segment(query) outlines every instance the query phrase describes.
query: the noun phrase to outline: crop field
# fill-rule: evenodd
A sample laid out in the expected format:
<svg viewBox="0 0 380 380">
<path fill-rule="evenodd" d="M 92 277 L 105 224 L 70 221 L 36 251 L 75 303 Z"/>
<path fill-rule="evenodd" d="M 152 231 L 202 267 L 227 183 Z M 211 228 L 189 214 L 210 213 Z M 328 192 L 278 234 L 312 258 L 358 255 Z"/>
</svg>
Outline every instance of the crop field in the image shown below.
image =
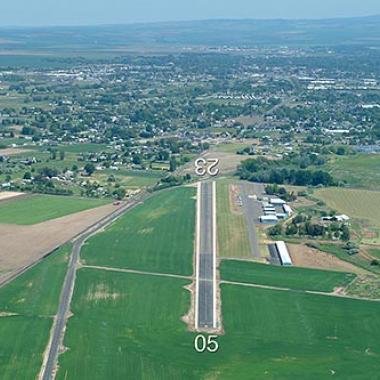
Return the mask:
<svg viewBox="0 0 380 380">
<path fill-rule="evenodd" d="M 231 208 L 229 192 L 229 187 L 231 182 L 227 180 L 217 181 L 217 223 L 218 239 L 219 255 L 222 257 L 245 258 L 251 258 L 251 253 L 248 236 L 248 231 L 244 215 L 232 211 Z"/>
<path fill-rule="evenodd" d="M 144 173 L 140 173 L 135 171 L 131 171 L 123 170 L 117 171 L 105 170 L 105 171 L 94 174 L 94 178 L 101 181 L 106 182 L 110 175 L 113 175 L 118 183 L 122 186 L 129 188 L 135 189 L 148 186 L 151 186 L 157 183 L 162 176 L 160 173 L 152 172 Z"/>
<path fill-rule="evenodd" d="M 88 199 L 62 196 L 40 195 L 35 195 L 29 197 L 13 200 L 8 202 L 0 203 L 0 223 L 5 224 L 32 225 L 46 221 L 100 206 L 110 203 L 110 201 L 104 199 L 100 200 L 94 199 Z"/>
<path fill-rule="evenodd" d="M 220 358 L 222 363 L 220 367 L 221 379 L 305 379 L 305 373 L 308 379 L 318 380 L 330 378 L 346 380 L 377 379 L 379 367 L 378 356 L 380 352 L 380 324 L 377 316 L 380 311 L 380 303 L 290 292 L 281 292 L 273 290 L 247 288 L 233 285 L 222 285 L 222 296 L 225 336 L 220 338 L 221 351 Z"/>
<path fill-rule="evenodd" d="M 138 207 L 126 214 L 104 232 L 93 237 L 83 248 L 81 256 L 85 264 L 124 268 L 158 272 L 191 275 L 193 271 L 192 265 L 195 219 L 195 188 L 179 188 L 167 191 L 154 196 Z"/>
<path fill-rule="evenodd" d="M 70 245 L 63 247 L 51 256 L 9 284 L 0 289 L 0 371 L 2 380 L 27 379 L 34 379 L 39 372 L 42 361 L 42 355 L 48 342 L 49 334 L 53 321 L 52 317 L 57 311 L 59 296 L 65 273 Z"/>
<path fill-rule="evenodd" d="M 147 379 L 259 379 L 303 379 L 308 372 L 308 378 L 317 380 L 330 377 L 333 370 L 337 379 L 351 379 L 376 378 L 378 369 L 378 355 L 380 351 L 380 325 L 377 317 L 380 310 L 380 304 L 376 303 L 290 292 L 283 292 L 222 284 L 223 317 L 225 334 L 218 338 L 220 348 L 217 354 L 197 354 L 193 347 L 194 333 L 188 332 L 181 318 L 189 309 L 190 293 L 182 287 L 188 284 L 186 280 L 110 272 L 83 268 L 79 270 L 72 310 L 74 315 L 70 318 L 64 344 L 70 349 L 60 356 L 58 378 L 62 380 L 120 378 Z"/>
<path fill-rule="evenodd" d="M 221 266 L 221 276 L 222 280 L 237 282 L 248 283 L 286 288 L 298 290 L 308 290 L 326 292 L 332 292 L 335 288 L 344 286 L 351 282 L 357 276 L 350 273 L 328 271 L 291 267 L 285 267 L 231 260 L 223 260 Z"/>
<path fill-rule="evenodd" d="M 112 149 L 108 148 L 106 144 L 94 144 L 89 143 L 85 144 L 65 145 L 63 145 L 58 147 L 58 150 L 62 150 L 68 153 L 95 153 L 112 151 Z"/>
<path fill-rule="evenodd" d="M 366 242 L 375 244 L 380 243 L 380 192 L 376 191 L 353 189 L 328 188 L 318 190 L 315 194 L 325 202 L 331 208 L 336 210 L 341 213 L 345 213 L 350 217 L 365 222 L 361 224 L 367 231 L 368 236 L 364 236 L 363 242 Z"/>
<path fill-rule="evenodd" d="M 344 181 L 353 186 L 363 187 L 375 190 L 380 188 L 380 173 L 379 169 L 380 165 L 380 155 L 376 154 L 358 154 L 354 156 L 346 156 L 338 157 L 328 163 L 326 167 L 336 179 Z"/>
</svg>

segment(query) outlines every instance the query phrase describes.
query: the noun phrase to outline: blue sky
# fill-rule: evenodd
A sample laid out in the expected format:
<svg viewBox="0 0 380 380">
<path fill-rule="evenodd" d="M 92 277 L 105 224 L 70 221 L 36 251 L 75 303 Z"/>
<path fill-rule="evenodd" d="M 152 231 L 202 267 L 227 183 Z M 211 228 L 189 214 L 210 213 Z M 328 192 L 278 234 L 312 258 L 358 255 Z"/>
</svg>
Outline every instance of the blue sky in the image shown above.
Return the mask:
<svg viewBox="0 0 380 380">
<path fill-rule="evenodd" d="M 380 0 L 0 0 L 3 3 L 0 8 L 0 25 L 74 25 L 115 24 L 142 22 L 209 19 L 222 18 L 322 18 L 360 16 L 380 14 Z"/>
</svg>

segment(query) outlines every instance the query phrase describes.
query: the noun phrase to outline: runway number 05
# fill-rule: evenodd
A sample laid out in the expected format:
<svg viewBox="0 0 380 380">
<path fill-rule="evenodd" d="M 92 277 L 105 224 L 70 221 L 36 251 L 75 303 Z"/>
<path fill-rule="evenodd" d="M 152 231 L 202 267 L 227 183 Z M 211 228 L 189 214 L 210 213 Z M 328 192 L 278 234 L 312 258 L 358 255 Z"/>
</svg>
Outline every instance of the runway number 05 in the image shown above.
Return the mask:
<svg viewBox="0 0 380 380">
<path fill-rule="evenodd" d="M 201 176 L 208 174 L 211 176 L 217 176 L 219 173 L 219 168 L 217 168 L 217 167 L 219 163 L 219 159 L 207 159 L 200 157 L 202 158 L 198 158 L 195 162 L 195 171 L 196 175 Z"/>
<path fill-rule="evenodd" d="M 195 349 L 198 353 L 202 353 L 207 350 L 208 352 L 213 353 L 217 352 L 219 348 L 219 345 L 216 339 L 217 339 L 217 335 L 211 335 L 207 336 L 207 340 L 204 335 L 200 334 L 195 337 L 194 343 L 194 347 Z"/>
</svg>

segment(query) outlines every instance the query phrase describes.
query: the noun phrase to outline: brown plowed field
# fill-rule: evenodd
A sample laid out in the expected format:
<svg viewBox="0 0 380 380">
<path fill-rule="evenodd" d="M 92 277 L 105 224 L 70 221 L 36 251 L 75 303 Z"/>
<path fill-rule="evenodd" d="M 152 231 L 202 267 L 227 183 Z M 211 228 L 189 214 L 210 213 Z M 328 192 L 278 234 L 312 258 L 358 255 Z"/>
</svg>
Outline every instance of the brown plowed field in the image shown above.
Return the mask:
<svg viewBox="0 0 380 380">
<path fill-rule="evenodd" d="M 74 237 L 107 215 L 116 210 L 116 207 L 112 205 L 108 205 L 96 208 L 41 223 L 29 226 L 12 225 L 0 224 L 0 285 L 10 276 L 14 273 L 38 260 L 48 253 Z"/>
<path fill-rule="evenodd" d="M 368 273 L 366 271 L 354 265 L 340 259 L 330 254 L 319 251 L 302 244 L 287 244 L 289 251 L 291 257 L 294 265 L 299 267 L 319 269 L 338 271 L 348 272 L 358 274 L 360 275 Z"/>
</svg>

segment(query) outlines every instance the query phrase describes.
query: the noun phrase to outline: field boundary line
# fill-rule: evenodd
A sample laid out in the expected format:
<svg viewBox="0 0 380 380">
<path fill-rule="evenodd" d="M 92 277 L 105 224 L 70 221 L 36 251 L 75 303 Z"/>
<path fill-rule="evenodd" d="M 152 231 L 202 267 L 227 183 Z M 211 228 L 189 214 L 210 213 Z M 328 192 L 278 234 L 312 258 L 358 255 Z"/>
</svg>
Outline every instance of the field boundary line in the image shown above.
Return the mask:
<svg viewBox="0 0 380 380">
<path fill-rule="evenodd" d="M 132 269 L 120 268 L 101 266 L 87 265 L 79 265 L 81 266 L 77 269 L 83 268 L 88 269 L 101 270 L 115 272 L 127 273 L 143 275 L 151 276 L 164 277 L 176 278 L 181 279 L 192 280 L 194 276 L 190 276 L 175 274 L 165 273 L 136 270 Z"/>
<path fill-rule="evenodd" d="M 362 301 L 380 302 L 380 299 L 375 299 L 356 297 L 347 295 L 332 293 L 334 292 L 325 292 L 308 290 L 304 290 L 300 289 L 301 290 L 293 289 L 289 288 L 279 287 L 268 285 L 250 283 L 234 282 L 236 281 L 221 280 L 220 283 L 222 284 L 242 286 L 247 287 L 263 289 L 281 291 L 288 292 L 305 294 L 318 295 L 327 297 L 344 298 L 353 300 Z"/>
</svg>

